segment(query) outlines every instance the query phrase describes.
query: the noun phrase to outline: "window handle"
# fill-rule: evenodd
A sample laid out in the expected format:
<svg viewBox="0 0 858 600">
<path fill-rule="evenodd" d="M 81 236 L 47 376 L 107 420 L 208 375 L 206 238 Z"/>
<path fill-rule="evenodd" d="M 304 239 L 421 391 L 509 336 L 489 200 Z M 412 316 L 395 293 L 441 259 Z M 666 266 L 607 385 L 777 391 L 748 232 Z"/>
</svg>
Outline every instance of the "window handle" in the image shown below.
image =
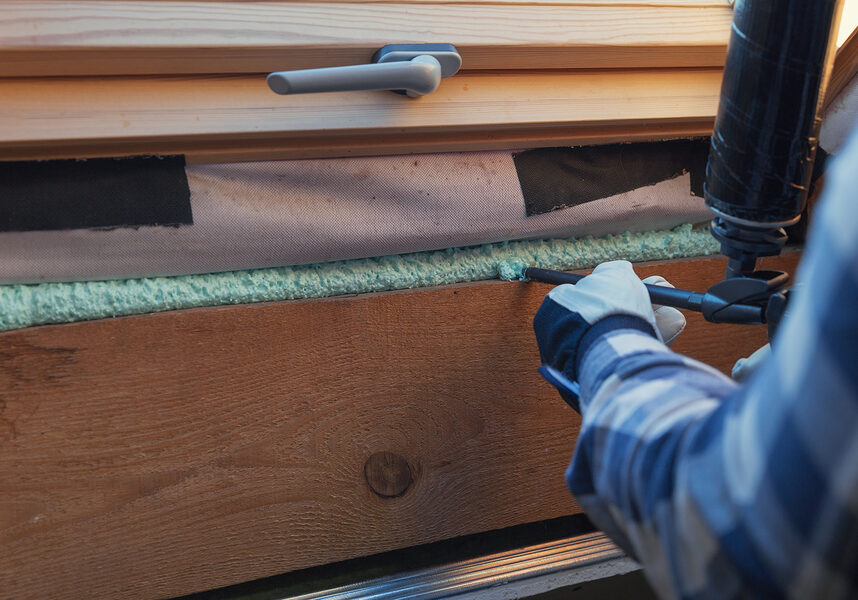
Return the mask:
<svg viewBox="0 0 858 600">
<path fill-rule="evenodd" d="M 438 87 L 441 79 L 455 74 L 461 66 L 461 57 L 455 47 L 449 44 L 391 44 L 384 47 L 374 54 L 371 64 L 277 72 L 268 75 L 267 82 L 271 90 L 279 94 L 295 94 L 352 91 L 392 90 L 414 98 L 434 92 Z"/>
</svg>

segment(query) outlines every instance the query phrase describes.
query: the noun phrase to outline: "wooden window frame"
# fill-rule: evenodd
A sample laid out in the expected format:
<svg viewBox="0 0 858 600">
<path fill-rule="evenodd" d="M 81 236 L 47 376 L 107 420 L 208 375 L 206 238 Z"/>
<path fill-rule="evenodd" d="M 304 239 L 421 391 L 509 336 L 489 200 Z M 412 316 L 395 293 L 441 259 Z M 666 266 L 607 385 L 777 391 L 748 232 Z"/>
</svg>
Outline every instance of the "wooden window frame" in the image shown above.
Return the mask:
<svg viewBox="0 0 858 600">
<path fill-rule="evenodd" d="M 75 2 L 6 0 L 0 20 L 0 77 L 215 73 L 255 73 L 368 62 L 376 50 L 388 43 L 452 43 L 461 51 L 464 70 L 509 69 L 581 69 L 667 67 L 717 67 L 723 65 L 732 12 L 727 0 L 427 0 L 393 2 L 384 0 L 276 2 L 143 0 L 92 0 Z"/>
<path fill-rule="evenodd" d="M 6 1 L 0 20 L 0 160 L 181 153 L 191 161 L 246 160 L 508 148 L 701 135 L 711 130 L 732 10 L 726 0 L 609 0 L 521 2 L 517 0 L 301 2 L 181 2 L 172 0 Z M 415 100 L 384 92 L 279 97 L 267 89 L 262 75 L 269 71 L 367 62 L 380 46 L 395 43 L 451 42 L 463 55 L 463 70 L 430 95 Z"/>
<path fill-rule="evenodd" d="M 190 162 L 345 156 L 572 145 L 709 135 L 714 121 L 732 12 L 727 0 L 544 0 L 523 3 L 519 0 L 357 0 L 350 2 L 227 2 L 160 0 L 93 0 L 73 2 L 9 0 L 0 14 L 0 161 L 147 154 L 185 154 Z M 375 50 L 388 42 L 453 42 L 463 55 L 463 70 L 426 98 L 412 99 L 385 92 L 276 96 L 266 87 L 263 76 L 267 71 L 366 62 Z M 842 87 L 856 70 L 854 36 L 842 49 L 831 79 Z"/>
</svg>

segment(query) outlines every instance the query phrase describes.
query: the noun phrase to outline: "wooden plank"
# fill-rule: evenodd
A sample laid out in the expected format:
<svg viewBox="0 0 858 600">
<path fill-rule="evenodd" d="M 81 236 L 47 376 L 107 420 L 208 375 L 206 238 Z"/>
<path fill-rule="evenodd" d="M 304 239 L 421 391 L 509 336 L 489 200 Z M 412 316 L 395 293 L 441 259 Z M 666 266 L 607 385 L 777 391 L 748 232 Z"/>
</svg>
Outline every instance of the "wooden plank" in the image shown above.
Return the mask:
<svg viewBox="0 0 858 600">
<path fill-rule="evenodd" d="M 445 4 L 475 5 L 490 4 L 519 4 L 533 6 L 549 5 L 582 6 L 602 5 L 613 7 L 646 7 L 650 6 L 669 7 L 700 7 L 721 8 L 732 5 L 730 0 L 348 0 L 348 4 L 383 4 L 387 3 L 400 4 L 430 4 L 434 3 Z M 298 0 L 304 3 L 343 3 L 343 0 Z M 258 2 L 267 0 L 229 0 L 230 4 Z M 91 0 L 95 1 L 121 3 L 129 0 Z M 187 0 L 150 0 L 160 2 L 187 2 Z M 198 2 L 223 2 L 223 0 L 194 0 Z M 280 0 L 288 3 L 294 0 Z"/>
<path fill-rule="evenodd" d="M 540 284 L 488 282 L 439 288 L 341 298 L 192 310 L 28 329 L 0 334 L 0 589 L 2 598 L 78 597 L 83 589 L 90 598 L 145 598 L 170 597 L 347 558 L 573 513 L 579 510 L 564 489 L 562 475 L 574 444 L 578 418 L 536 374 L 539 359 L 530 321 L 548 287 Z M 693 315 L 676 348 L 724 369 L 765 342 L 763 327 L 711 325 Z M 723 276 L 725 260 L 707 258 L 638 266 L 640 276 L 661 273 L 677 285 L 700 290 Z M 798 256 L 795 252 L 764 264 L 793 271 Z"/>
<path fill-rule="evenodd" d="M 829 106 L 843 90 L 846 86 L 858 73 L 858 30 L 854 30 L 844 43 L 840 47 L 837 52 L 833 66 L 825 98 L 825 107 Z"/>
<path fill-rule="evenodd" d="M 396 136 L 346 136 L 297 138 L 286 140 L 271 140 L 252 146 L 240 141 L 233 142 L 209 143 L 191 149 L 186 155 L 187 163 L 194 163 L 313 158 L 476 151 L 547 147 L 574 146 L 688 138 L 710 135 L 713 127 L 714 118 L 696 121 L 669 123 L 641 123 L 590 125 L 562 125 L 545 129 L 533 127 L 504 129 L 500 127 L 494 130 L 486 129 L 456 133 L 406 133 Z M 51 150 L 58 156 L 104 156 L 104 150 L 93 148 L 87 152 Z M 116 147 L 112 154 L 140 154 Z M 43 151 L 33 154 L 45 157 Z"/>
<path fill-rule="evenodd" d="M 732 15 L 729 5 L 649 5 L 641 3 L 474 3 L 221 2 L 105 1 L 95 0 L 73 2 L 5 0 L 0 18 L 0 76 L 43 76 L 260 72 L 366 63 L 377 49 L 389 43 L 453 43 L 461 51 L 464 69 L 618 68 L 723 66 Z"/>
<path fill-rule="evenodd" d="M 719 69 L 613 71 L 465 73 L 444 81 L 436 93 L 415 100 L 388 92 L 279 96 L 268 91 L 262 76 L 139 78 L 80 78 L 14 79 L 0 81 L 0 160 L 145 154 L 187 153 L 197 160 L 210 160 L 380 154 L 541 146 L 704 135 L 712 131 L 720 87 Z"/>
</svg>

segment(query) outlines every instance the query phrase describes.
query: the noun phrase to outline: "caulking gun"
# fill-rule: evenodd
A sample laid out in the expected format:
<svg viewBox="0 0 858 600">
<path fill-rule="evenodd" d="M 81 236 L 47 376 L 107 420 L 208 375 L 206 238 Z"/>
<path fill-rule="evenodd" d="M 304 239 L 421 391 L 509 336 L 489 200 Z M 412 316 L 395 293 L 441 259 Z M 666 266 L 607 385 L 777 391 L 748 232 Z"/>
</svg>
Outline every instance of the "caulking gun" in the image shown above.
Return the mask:
<svg viewBox="0 0 858 600">
<path fill-rule="evenodd" d="M 766 324 L 771 340 L 786 308 L 789 296 L 786 272 L 756 269 L 757 257 L 779 255 L 788 237 L 783 227 L 798 223 L 804 210 L 817 147 L 822 101 L 830 74 L 843 0 L 737 0 L 722 82 L 719 106 L 708 159 L 704 188 L 705 202 L 715 215 L 709 228 L 729 260 L 725 279 L 702 292 L 647 285 L 652 303 L 700 312 L 709 321 L 723 323 Z M 528 267 L 523 274 L 528 279 L 556 284 L 575 283 L 583 276 Z"/>
<path fill-rule="evenodd" d="M 704 293 L 647 285 L 652 303 L 700 312 L 708 321 L 768 325 L 768 335 L 771 340 L 787 307 L 789 292 L 785 287 L 790 277 L 784 272 L 756 270 L 757 257 L 779 255 L 788 237 L 784 228 L 798 222 L 805 207 L 818 140 L 822 100 L 833 62 L 835 38 L 844 0 L 736 0 L 715 128 L 711 140 L 704 190 L 705 202 L 715 215 L 709 228 L 728 258 L 726 277 Z M 528 267 L 524 272 L 525 278 L 554 284 L 575 283 L 583 276 Z M 579 385 L 551 367 L 543 364 L 538 371 L 555 387 L 577 396 Z"/>
</svg>

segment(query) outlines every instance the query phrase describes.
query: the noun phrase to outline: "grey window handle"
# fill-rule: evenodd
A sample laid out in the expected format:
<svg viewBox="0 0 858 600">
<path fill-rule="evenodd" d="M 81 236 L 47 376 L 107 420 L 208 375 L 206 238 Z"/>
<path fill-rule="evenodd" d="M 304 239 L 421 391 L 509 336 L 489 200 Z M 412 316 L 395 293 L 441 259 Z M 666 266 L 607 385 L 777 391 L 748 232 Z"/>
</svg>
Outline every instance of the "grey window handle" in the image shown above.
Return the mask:
<svg viewBox="0 0 858 600">
<path fill-rule="evenodd" d="M 441 79 L 455 74 L 461 66 L 461 58 L 454 46 L 447 44 L 390 44 L 377 51 L 371 64 L 277 72 L 268 75 L 267 82 L 271 90 L 279 94 L 294 94 L 351 91 L 390 90 L 402 92 L 411 97 L 416 97 L 431 93 L 437 89 Z"/>
</svg>

